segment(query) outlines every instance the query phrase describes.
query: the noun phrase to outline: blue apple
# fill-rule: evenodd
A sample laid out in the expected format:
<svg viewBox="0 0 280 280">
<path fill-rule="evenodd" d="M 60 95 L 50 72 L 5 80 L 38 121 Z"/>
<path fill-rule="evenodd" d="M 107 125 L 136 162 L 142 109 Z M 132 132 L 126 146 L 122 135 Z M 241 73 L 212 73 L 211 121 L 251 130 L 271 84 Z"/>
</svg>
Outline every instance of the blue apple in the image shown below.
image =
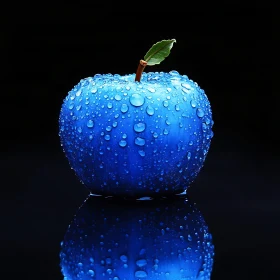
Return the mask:
<svg viewBox="0 0 280 280">
<path fill-rule="evenodd" d="M 188 188 L 197 176 L 205 161 L 213 134 L 212 128 L 213 124 L 211 107 L 208 99 L 203 89 L 185 75 L 181 75 L 176 70 L 168 73 L 160 72 L 153 72 L 143 73 L 141 81 L 135 81 L 135 74 L 124 75 L 100 74 L 82 80 L 69 92 L 62 105 L 59 120 L 59 133 L 62 147 L 71 166 L 80 180 L 92 193 L 108 195 L 139 196 L 153 193 L 163 195 L 174 193 L 180 193 Z"/>
<path fill-rule="evenodd" d="M 91 279 L 102 280 L 174 280 L 187 279 L 210 280 L 213 264 L 214 248 L 211 235 L 203 217 L 197 208 L 184 197 L 156 198 L 149 200 L 124 199 L 97 197 L 91 197 L 80 207 L 68 229 L 61 244 L 60 259 L 61 270 L 65 280 L 87 280 Z"/>
</svg>

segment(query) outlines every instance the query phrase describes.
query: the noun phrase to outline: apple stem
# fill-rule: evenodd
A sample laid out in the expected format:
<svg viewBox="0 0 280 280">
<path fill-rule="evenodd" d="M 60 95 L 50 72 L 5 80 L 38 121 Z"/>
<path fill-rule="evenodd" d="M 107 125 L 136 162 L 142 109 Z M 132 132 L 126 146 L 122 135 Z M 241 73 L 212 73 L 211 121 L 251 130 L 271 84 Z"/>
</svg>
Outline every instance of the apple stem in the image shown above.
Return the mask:
<svg viewBox="0 0 280 280">
<path fill-rule="evenodd" d="M 140 60 L 137 70 L 135 80 L 136 81 L 140 82 L 143 71 L 147 65 L 147 62 L 144 60 Z"/>
</svg>

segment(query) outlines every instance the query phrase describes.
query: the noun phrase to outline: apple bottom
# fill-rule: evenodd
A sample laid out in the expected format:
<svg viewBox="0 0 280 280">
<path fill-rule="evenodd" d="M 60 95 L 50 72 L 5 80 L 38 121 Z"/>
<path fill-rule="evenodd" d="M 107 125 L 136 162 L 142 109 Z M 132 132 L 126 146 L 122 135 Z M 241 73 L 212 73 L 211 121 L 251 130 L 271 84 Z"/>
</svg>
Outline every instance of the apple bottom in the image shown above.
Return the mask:
<svg viewBox="0 0 280 280">
<path fill-rule="evenodd" d="M 210 280 L 213 263 L 214 249 L 211 235 L 203 217 L 194 204 L 188 201 L 184 195 L 167 198 L 122 199 L 114 197 L 90 196 L 79 209 L 69 227 L 61 244 L 60 260 L 61 270 L 65 280 L 74 279 L 104 279 L 119 280 L 124 279 L 128 280 L 135 279 L 191 279 Z"/>
<path fill-rule="evenodd" d="M 92 188 L 88 188 L 91 196 L 99 196 L 110 197 L 114 196 L 117 199 L 122 199 L 120 198 L 127 199 L 140 199 L 145 196 L 147 196 L 147 193 L 152 195 L 148 196 L 152 198 L 169 197 L 170 198 L 181 194 L 186 192 L 189 187 L 188 186 L 176 188 L 171 187 L 163 192 L 158 192 L 151 190 L 147 192 L 150 189 L 143 189 L 135 193 L 135 191 L 129 191 L 124 185 L 125 192 L 120 193 L 116 192 L 112 194 L 113 193 L 108 190 L 104 190 L 100 189 L 98 193 L 94 193 L 91 189 Z"/>
<path fill-rule="evenodd" d="M 109 164 L 105 165 L 100 168 L 98 162 L 93 160 L 90 157 L 84 158 L 83 163 L 77 162 L 69 156 L 70 165 L 74 167 L 75 172 L 81 183 L 93 194 L 97 194 L 107 196 L 130 197 L 136 198 L 148 195 L 157 196 L 171 196 L 175 194 L 179 194 L 187 190 L 198 175 L 203 165 L 205 157 L 200 149 L 193 159 L 187 160 L 182 156 L 174 163 L 164 164 L 162 163 L 160 167 L 156 167 L 151 164 L 136 164 L 133 160 L 128 169 L 131 171 L 126 173 L 126 169 L 114 165 L 108 160 Z"/>
</svg>

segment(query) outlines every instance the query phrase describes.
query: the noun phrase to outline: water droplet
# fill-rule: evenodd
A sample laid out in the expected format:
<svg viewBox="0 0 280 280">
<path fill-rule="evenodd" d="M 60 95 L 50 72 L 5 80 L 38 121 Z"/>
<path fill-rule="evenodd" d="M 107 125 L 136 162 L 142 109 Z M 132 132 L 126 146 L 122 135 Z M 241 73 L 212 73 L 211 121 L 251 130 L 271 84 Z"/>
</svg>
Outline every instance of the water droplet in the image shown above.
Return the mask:
<svg viewBox="0 0 280 280">
<path fill-rule="evenodd" d="M 156 257 L 156 259 L 154 259 L 154 263 L 157 264 L 159 263 L 159 261 Z"/>
<path fill-rule="evenodd" d="M 202 128 L 203 132 L 206 132 L 207 130 L 207 124 L 203 122 L 202 124 Z"/>
<path fill-rule="evenodd" d="M 78 265 L 80 267 L 84 266 L 83 265 L 83 263 L 79 262 Z"/>
<path fill-rule="evenodd" d="M 73 109 L 74 105 L 74 103 L 69 104 L 69 107 L 68 107 L 70 110 Z"/>
<path fill-rule="evenodd" d="M 196 114 L 197 112 L 197 116 L 201 118 L 204 116 L 204 111 L 202 109 L 198 108 Z"/>
<path fill-rule="evenodd" d="M 191 86 L 190 85 L 186 83 L 182 83 L 181 86 L 186 89 L 189 90 L 191 89 Z"/>
<path fill-rule="evenodd" d="M 98 89 L 94 88 L 91 90 L 91 94 L 92 92 L 93 94 L 97 92 L 97 90 Z"/>
<path fill-rule="evenodd" d="M 178 71 L 174 70 L 173 70 L 169 72 L 170 75 L 177 76 L 179 75 Z"/>
<path fill-rule="evenodd" d="M 190 91 L 184 88 L 180 89 L 185 93 L 187 93 L 188 95 L 189 92 Z"/>
<path fill-rule="evenodd" d="M 155 131 L 153 134 L 154 139 L 155 138 L 159 137 L 158 136 L 158 135 Z"/>
<path fill-rule="evenodd" d="M 105 137 L 105 140 L 109 141 L 110 139 L 110 135 L 106 134 L 108 135 L 105 135 L 104 139 Z"/>
<path fill-rule="evenodd" d="M 120 148 L 121 147 L 125 147 L 127 144 L 126 140 L 120 140 L 119 143 Z"/>
<path fill-rule="evenodd" d="M 82 133 L 82 128 L 80 127 L 78 127 L 77 130 L 79 133 Z"/>
<path fill-rule="evenodd" d="M 122 136 L 123 139 L 126 139 L 127 138 L 127 134 L 124 133 Z"/>
<path fill-rule="evenodd" d="M 191 152 L 188 152 L 187 155 L 187 159 L 190 160 L 191 158 Z"/>
<path fill-rule="evenodd" d="M 145 139 L 138 137 L 136 137 L 135 140 L 135 144 L 139 146 L 144 146 L 145 144 Z"/>
<path fill-rule="evenodd" d="M 116 276 L 112 279 L 115 280 L 119 280 L 119 277 Z"/>
<path fill-rule="evenodd" d="M 92 270 L 90 270 L 88 271 L 89 275 L 93 277 L 95 274 L 96 273 Z"/>
<path fill-rule="evenodd" d="M 111 258 L 106 258 L 106 263 L 107 265 L 111 264 L 112 261 Z"/>
<path fill-rule="evenodd" d="M 189 145 L 192 146 L 193 145 L 193 141 L 189 141 Z"/>
<path fill-rule="evenodd" d="M 115 96 L 115 100 L 119 101 L 123 98 L 118 94 L 116 95 Z"/>
<path fill-rule="evenodd" d="M 81 94 L 81 89 L 76 92 L 76 96 L 79 97 Z"/>
<path fill-rule="evenodd" d="M 180 108 L 178 104 L 175 105 L 175 110 L 178 111 L 180 110 Z"/>
<path fill-rule="evenodd" d="M 139 253 L 141 255 L 145 254 L 146 253 L 146 249 L 142 248 Z"/>
<path fill-rule="evenodd" d="M 107 126 L 106 128 L 106 132 L 107 130 L 108 132 L 112 130 L 112 127 L 111 126 Z"/>
<path fill-rule="evenodd" d="M 77 105 L 76 108 L 76 110 L 80 111 L 78 110 L 80 110 L 82 106 L 81 105 Z"/>
<path fill-rule="evenodd" d="M 88 128 L 92 128 L 94 126 L 94 122 L 92 120 L 88 120 L 87 125 Z"/>
<path fill-rule="evenodd" d="M 129 101 L 130 99 L 130 103 L 134 106 L 139 107 L 137 106 L 141 106 L 143 105 L 145 100 L 144 97 L 136 93 L 131 95 Z"/>
<path fill-rule="evenodd" d="M 192 241 L 192 238 L 190 234 L 188 234 L 188 241 Z"/>
<path fill-rule="evenodd" d="M 139 259 L 141 260 L 137 260 L 136 263 L 137 266 L 142 267 L 146 265 L 147 265 L 147 260 L 145 259 Z"/>
<path fill-rule="evenodd" d="M 163 100 L 163 105 L 164 107 L 168 107 L 168 105 L 169 105 L 167 100 L 165 100 L 164 102 Z"/>
<path fill-rule="evenodd" d="M 112 274 L 112 269 L 107 269 L 107 273 L 110 274 Z"/>
<path fill-rule="evenodd" d="M 172 124 L 171 123 L 168 119 L 164 122 L 168 125 Z"/>
<path fill-rule="evenodd" d="M 208 125 L 212 122 L 211 121 L 207 116 L 205 119 L 206 124 Z"/>
<path fill-rule="evenodd" d="M 138 278 L 143 278 L 147 277 L 147 273 L 144 271 L 136 271 L 135 273 L 135 277 Z"/>
<path fill-rule="evenodd" d="M 144 157 L 145 155 L 145 151 L 141 150 L 138 151 L 138 152 L 140 156 Z"/>
<path fill-rule="evenodd" d="M 126 255 L 122 255 L 121 254 L 120 259 L 122 262 L 126 263 L 128 259 Z"/>
<path fill-rule="evenodd" d="M 121 112 L 124 113 L 126 113 L 128 110 L 128 105 L 126 104 L 122 104 L 121 108 Z"/>
<path fill-rule="evenodd" d="M 89 136 L 90 141 L 91 140 L 93 139 L 93 135 L 91 133 Z"/>
<path fill-rule="evenodd" d="M 148 91 L 149 91 L 153 93 L 156 91 L 154 88 L 150 88 L 149 86 Z"/>
<path fill-rule="evenodd" d="M 168 133 L 169 133 L 167 129 L 164 129 L 163 132 L 164 135 L 168 135 Z"/>
<path fill-rule="evenodd" d="M 140 123 L 142 122 L 135 124 L 134 126 L 134 130 L 137 132 L 143 132 L 144 131 L 146 126 L 145 123 Z"/>
<path fill-rule="evenodd" d="M 148 105 L 146 109 L 147 114 L 151 116 L 154 115 L 154 108 L 152 106 Z"/>
<path fill-rule="evenodd" d="M 110 110 L 113 106 L 112 103 L 108 103 L 107 106 Z"/>
<path fill-rule="evenodd" d="M 190 103 L 193 108 L 195 108 L 197 105 L 197 103 L 193 100 L 192 99 Z"/>
<path fill-rule="evenodd" d="M 115 120 L 112 125 L 114 128 L 117 127 L 117 122 Z"/>
</svg>

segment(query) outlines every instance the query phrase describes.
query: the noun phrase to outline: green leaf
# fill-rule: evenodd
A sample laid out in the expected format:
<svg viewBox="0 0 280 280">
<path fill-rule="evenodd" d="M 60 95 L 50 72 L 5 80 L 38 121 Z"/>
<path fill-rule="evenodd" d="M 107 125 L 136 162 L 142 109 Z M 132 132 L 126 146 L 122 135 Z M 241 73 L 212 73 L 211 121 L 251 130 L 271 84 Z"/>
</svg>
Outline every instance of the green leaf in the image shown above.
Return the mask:
<svg viewBox="0 0 280 280">
<path fill-rule="evenodd" d="M 164 60 L 170 53 L 170 49 L 173 47 L 173 43 L 177 41 L 174 39 L 170 39 L 172 40 L 163 40 L 159 42 L 158 42 L 151 47 L 145 56 L 144 59 L 147 63 L 147 65 L 153 65 L 158 64 Z"/>
</svg>

